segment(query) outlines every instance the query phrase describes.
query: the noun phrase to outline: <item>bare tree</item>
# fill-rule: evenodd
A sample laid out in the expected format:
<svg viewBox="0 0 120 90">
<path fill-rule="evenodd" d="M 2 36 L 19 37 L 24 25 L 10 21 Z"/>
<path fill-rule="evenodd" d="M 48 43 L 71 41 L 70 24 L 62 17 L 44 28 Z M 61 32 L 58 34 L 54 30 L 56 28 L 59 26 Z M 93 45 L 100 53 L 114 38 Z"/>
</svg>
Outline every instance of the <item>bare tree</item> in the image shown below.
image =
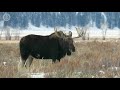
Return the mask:
<svg viewBox="0 0 120 90">
<path fill-rule="evenodd" d="M 86 39 L 86 35 L 87 29 L 82 27 L 81 29 L 78 27 L 79 28 L 75 27 L 78 34 L 78 37 L 82 37 L 82 40 L 85 40 Z"/>
<path fill-rule="evenodd" d="M 87 37 L 88 41 L 90 38 L 89 37 L 89 33 L 87 33 Z"/>
<path fill-rule="evenodd" d="M 105 40 L 106 39 L 106 35 L 108 27 L 108 26 L 107 22 L 103 22 L 105 23 L 101 23 L 102 36 L 102 39 Z"/>
<path fill-rule="evenodd" d="M 15 36 L 14 35 L 15 40 L 19 40 L 20 38 L 20 30 L 15 30 L 14 34 Z"/>
<path fill-rule="evenodd" d="M 56 27 L 54 27 L 54 31 L 56 31 Z"/>
<path fill-rule="evenodd" d="M 12 33 L 9 27 L 6 27 L 5 30 L 5 36 L 6 40 L 11 40 L 11 37 Z"/>
<path fill-rule="evenodd" d="M 3 29 L 1 30 L 0 31 L 0 39 L 1 41 Z"/>
<path fill-rule="evenodd" d="M 83 28 L 85 34 L 84 37 L 84 41 L 87 36 L 87 40 L 89 40 L 89 30 L 88 30 L 90 26 L 89 24 L 87 25 Z"/>
</svg>

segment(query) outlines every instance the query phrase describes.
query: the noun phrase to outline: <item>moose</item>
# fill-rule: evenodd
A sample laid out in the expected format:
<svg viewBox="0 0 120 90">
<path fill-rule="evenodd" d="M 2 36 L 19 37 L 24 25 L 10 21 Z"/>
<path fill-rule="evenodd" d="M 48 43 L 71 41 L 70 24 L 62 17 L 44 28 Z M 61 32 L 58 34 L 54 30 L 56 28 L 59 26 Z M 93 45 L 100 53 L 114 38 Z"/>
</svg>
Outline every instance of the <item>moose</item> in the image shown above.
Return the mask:
<svg viewBox="0 0 120 90">
<path fill-rule="evenodd" d="M 20 51 L 22 62 L 22 66 L 25 66 L 26 68 L 26 61 L 27 61 L 29 68 L 33 60 L 33 58 L 40 59 L 52 59 L 52 62 L 56 62 L 56 60 L 60 61 L 60 59 L 64 57 L 67 53 L 67 55 L 71 55 L 71 52 L 75 52 L 75 46 L 73 44 L 73 39 L 71 38 L 72 36 L 72 32 L 69 33 L 69 35 L 65 35 L 62 31 L 56 31 L 50 35 L 44 36 L 31 34 L 24 37 L 20 40 Z"/>
<path fill-rule="evenodd" d="M 31 34 L 26 36 L 22 37 L 19 44 L 20 50 L 21 59 L 22 63 L 22 67 L 30 67 L 34 58 L 39 59 L 52 59 L 52 62 L 55 63 L 57 61 L 61 62 L 60 61 L 61 58 L 65 57 L 65 55 L 71 56 L 70 55 L 73 53 L 71 52 L 75 52 L 75 47 L 73 43 L 72 33 L 70 30 L 68 35 L 67 36 L 64 32 L 63 34 L 63 31 L 59 31 L 55 30 L 55 32 L 49 35 L 45 36 Z"/>
</svg>

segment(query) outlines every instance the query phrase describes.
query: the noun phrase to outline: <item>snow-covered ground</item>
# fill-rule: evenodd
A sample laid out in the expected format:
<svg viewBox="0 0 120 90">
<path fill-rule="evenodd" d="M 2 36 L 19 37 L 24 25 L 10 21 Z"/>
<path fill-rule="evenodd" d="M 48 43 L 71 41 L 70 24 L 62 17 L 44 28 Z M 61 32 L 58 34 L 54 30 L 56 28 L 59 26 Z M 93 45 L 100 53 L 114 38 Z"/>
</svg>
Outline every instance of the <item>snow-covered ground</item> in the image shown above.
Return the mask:
<svg viewBox="0 0 120 90">
<path fill-rule="evenodd" d="M 54 32 L 54 28 L 48 28 L 42 27 L 38 29 L 33 29 L 21 30 L 20 36 L 22 37 L 29 34 L 44 35 L 42 36 L 49 35 Z M 103 35 L 102 30 L 95 27 L 91 27 L 87 30 L 87 34 L 86 34 L 87 36 L 89 32 L 89 37 L 92 38 L 102 38 Z M 120 38 L 120 29 L 116 28 L 112 29 L 108 29 L 106 33 L 106 38 Z M 78 36 L 77 32 L 75 28 L 76 27 L 74 27 L 70 29 L 68 28 L 60 28 L 57 30 L 61 30 L 65 32 L 66 33 L 68 33 L 68 31 L 72 31 L 72 37 L 74 37 Z"/>
<path fill-rule="evenodd" d="M 31 78 L 45 78 L 45 73 L 43 72 L 39 73 L 28 73 L 28 77 Z"/>
<path fill-rule="evenodd" d="M 26 35 L 31 34 L 41 35 L 46 36 L 44 35 L 49 35 L 54 32 L 54 29 L 49 28 L 51 29 L 47 28 L 49 29 L 44 29 L 37 31 L 39 30 L 33 30 L 35 31 L 31 30 L 27 30 L 21 31 L 20 37 L 21 36 L 22 37 Z M 103 34 L 102 35 L 102 30 L 98 29 L 94 30 L 96 29 L 92 28 L 94 29 L 90 28 L 87 33 L 86 35 L 88 35 L 89 32 L 89 37 L 92 38 L 102 38 Z M 109 30 L 111 29 L 107 30 L 106 37 L 107 38 L 120 38 L 120 30 L 119 29 Z M 73 34 L 72 38 L 73 37 L 79 36 L 78 35 L 75 29 L 69 31 L 72 31 L 72 36 Z M 62 31 L 66 32 L 64 33 L 68 33 L 68 29 Z"/>
<path fill-rule="evenodd" d="M 20 35 L 18 36 L 22 37 L 28 35 L 29 34 L 44 35 L 42 36 L 49 35 L 54 32 L 54 28 L 46 27 L 42 26 L 40 27 L 36 27 L 32 25 L 28 25 L 30 26 L 26 29 L 22 29 L 16 28 L 18 29 L 9 28 L 10 30 L 11 36 L 14 36 L 18 30 L 19 32 L 20 30 Z M 89 37 L 92 38 L 102 38 L 103 35 L 102 30 L 95 27 L 89 27 L 87 31 L 87 35 L 86 33 L 87 36 L 89 32 Z M 120 29 L 116 27 L 116 28 L 111 29 L 107 29 L 106 36 L 106 38 L 120 38 Z M 68 31 L 72 31 L 73 35 L 73 37 L 79 36 L 78 35 L 76 31 L 75 27 L 70 28 L 66 27 L 66 28 L 61 27 L 57 27 L 59 31 L 60 30 L 61 30 L 65 32 L 66 33 L 68 33 Z M 2 30 L 2 35 L 0 36 L 5 37 L 5 29 L 1 29 L 0 30 Z"/>
</svg>

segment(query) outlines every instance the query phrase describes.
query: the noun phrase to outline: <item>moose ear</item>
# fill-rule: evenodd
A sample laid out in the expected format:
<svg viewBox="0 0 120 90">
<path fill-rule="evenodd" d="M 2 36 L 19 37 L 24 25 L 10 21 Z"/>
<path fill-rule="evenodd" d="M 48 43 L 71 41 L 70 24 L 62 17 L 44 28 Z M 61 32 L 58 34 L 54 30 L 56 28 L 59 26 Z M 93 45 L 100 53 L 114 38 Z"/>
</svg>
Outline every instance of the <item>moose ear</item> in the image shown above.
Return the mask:
<svg viewBox="0 0 120 90">
<path fill-rule="evenodd" d="M 72 37 L 72 33 L 73 32 L 69 31 L 69 35 L 67 36 Z"/>
<path fill-rule="evenodd" d="M 60 37 L 58 33 L 57 27 L 56 29 L 54 26 L 55 35 L 58 37 Z"/>
</svg>

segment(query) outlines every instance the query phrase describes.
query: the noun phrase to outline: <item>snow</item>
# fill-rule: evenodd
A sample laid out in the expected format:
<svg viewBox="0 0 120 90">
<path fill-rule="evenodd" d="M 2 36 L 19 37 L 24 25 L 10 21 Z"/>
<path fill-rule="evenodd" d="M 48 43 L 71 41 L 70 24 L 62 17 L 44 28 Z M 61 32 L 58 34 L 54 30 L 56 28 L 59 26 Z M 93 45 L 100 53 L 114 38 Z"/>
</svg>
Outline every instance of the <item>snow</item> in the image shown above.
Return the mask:
<svg viewBox="0 0 120 90">
<path fill-rule="evenodd" d="M 0 21 L 0 28 L 4 26 L 4 21 Z"/>
<path fill-rule="evenodd" d="M 6 66 L 6 63 L 8 62 L 3 62 L 3 65 Z"/>
<path fill-rule="evenodd" d="M 27 36 L 25 35 L 32 34 L 41 35 L 46 36 L 44 35 L 49 35 L 54 32 L 54 28 L 42 26 L 40 27 L 36 27 L 29 23 L 29 27 L 26 29 L 21 29 L 19 28 L 15 29 L 17 28 L 14 29 L 10 27 L 9 27 L 12 34 L 10 35 L 14 36 L 16 33 L 16 31 L 20 31 L 20 37 Z M 87 32 L 88 35 L 89 33 L 89 37 L 92 38 L 102 38 L 103 34 L 102 35 L 102 30 L 94 26 L 95 27 L 88 27 Z M 116 27 L 112 29 L 107 29 L 106 38 L 120 38 L 120 29 Z M 75 28 L 77 26 L 72 26 L 71 28 L 67 27 L 57 27 L 58 29 L 57 28 L 58 31 L 61 30 L 65 33 L 69 33 L 67 32 L 72 31 L 72 37 L 74 37 L 78 36 L 78 35 Z M 5 37 L 5 30 L 4 28 L 1 36 L 4 37 Z M 0 30 L 2 30 L 1 27 Z"/>
<path fill-rule="evenodd" d="M 101 74 L 105 74 L 105 72 L 101 70 L 98 72 Z"/>
<path fill-rule="evenodd" d="M 29 76 L 31 78 L 45 78 L 44 75 L 45 77 L 45 73 L 41 72 L 42 73 L 30 73 Z"/>
<path fill-rule="evenodd" d="M 22 30 L 20 37 L 21 35 L 21 37 L 29 34 L 34 34 L 41 35 L 46 36 L 44 35 L 49 35 L 54 32 L 54 28 L 42 26 L 40 27 L 36 27 L 31 24 L 29 24 L 29 26 L 26 30 Z M 87 31 L 87 33 L 89 33 L 90 38 L 102 38 L 102 30 L 94 26 L 95 27 L 89 27 Z M 106 38 L 119 38 L 120 36 L 120 29 L 116 27 L 112 29 L 108 29 L 106 34 Z M 63 32 L 68 33 L 69 31 L 73 31 L 72 32 L 73 37 L 79 36 L 78 35 L 76 31 L 75 26 L 70 27 L 72 28 L 66 27 L 57 27 L 58 30 L 62 30 Z"/>
<path fill-rule="evenodd" d="M 103 17 L 105 22 L 107 22 L 107 18 L 104 12 L 101 12 L 101 14 Z"/>
<path fill-rule="evenodd" d="M 80 12 L 76 12 L 76 16 L 78 13 Z"/>
<path fill-rule="evenodd" d="M 90 37 L 95 38 L 102 38 L 103 34 L 102 35 L 102 30 L 95 27 L 90 27 L 88 31 L 89 31 Z M 120 36 L 120 29 L 116 28 L 112 29 L 114 30 L 108 29 L 106 34 L 106 38 L 119 38 Z"/>
</svg>

